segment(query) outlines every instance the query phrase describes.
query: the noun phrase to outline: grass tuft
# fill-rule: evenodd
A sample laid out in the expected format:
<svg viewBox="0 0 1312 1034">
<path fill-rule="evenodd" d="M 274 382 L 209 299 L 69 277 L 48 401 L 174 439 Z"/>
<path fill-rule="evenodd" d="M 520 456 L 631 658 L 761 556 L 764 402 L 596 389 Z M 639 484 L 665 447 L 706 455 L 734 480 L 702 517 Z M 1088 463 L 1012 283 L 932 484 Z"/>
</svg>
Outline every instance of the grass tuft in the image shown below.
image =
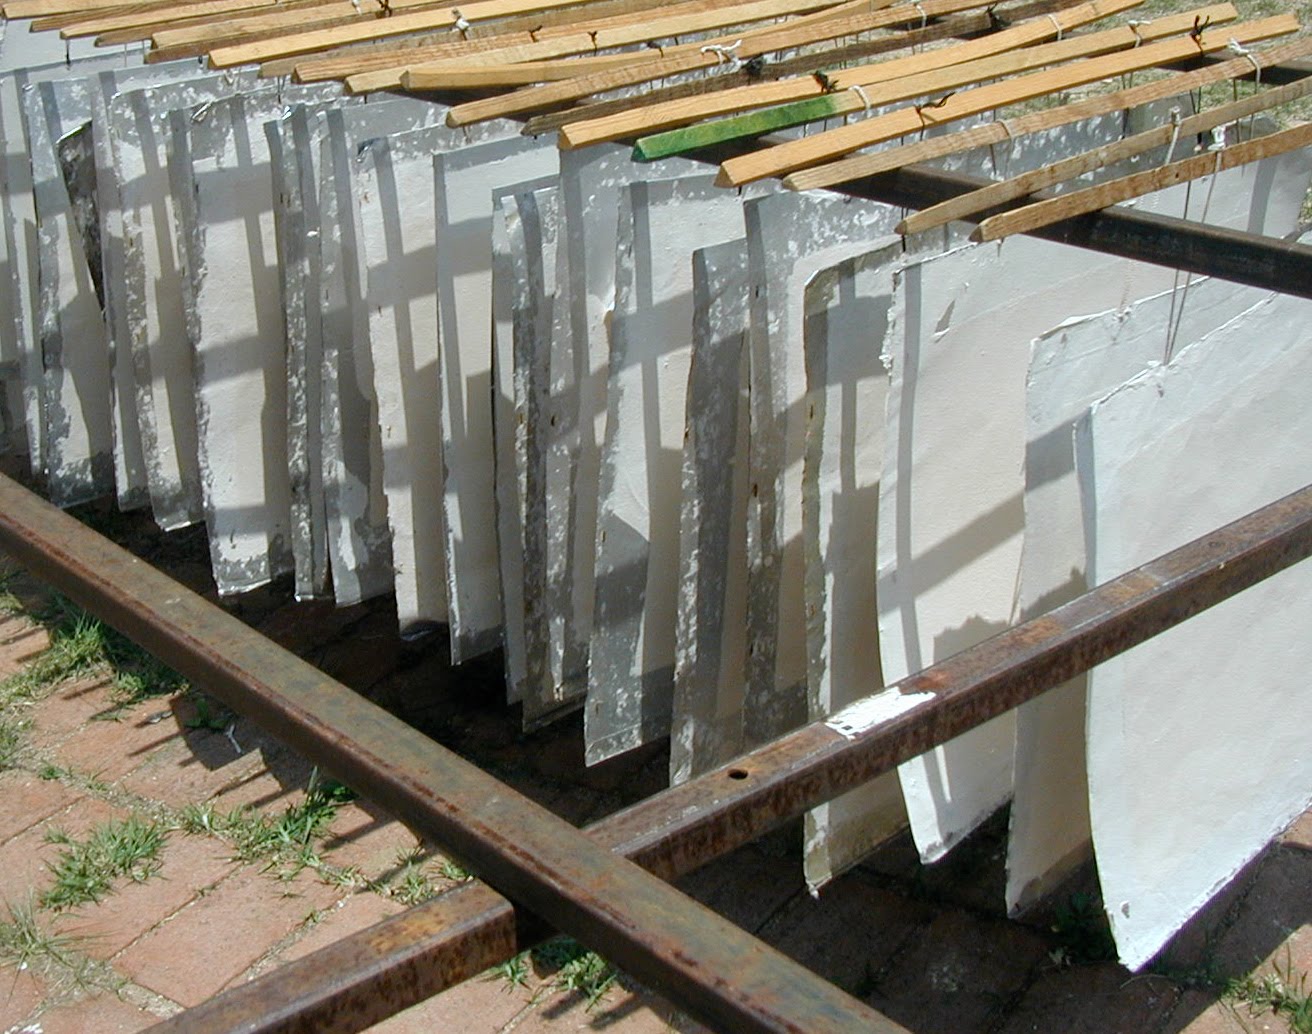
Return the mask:
<svg viewBox="0 0 1312 1034">
<path fill-rule="evenodd" d="M 40 906 L 57 911 L 97 901 L 108 892 L 116 879 L 124 877 L 141 883 L 160 870 L 159 854 L 167 836 L 166 828 L 157 823 L 133 814 L 126 819 L 107 823 L 94 829 L 82 842 L 53 829 L 47 836 L 47 842 L 62 845 L 63 849 L 49 868 L 53 878 L 52 885 L 40 895 Z"/>
<path fill-rule="evenodd" d="M 44 928 L 38 919 L 36 903 L 30 897 L 25 902 L 7 903 L 7 918 L 0 919 L 0 960 L 21 969 L 53 963 L 67 966 L 70 962 L 71 937 L 52 933 Z"/>
<path fill-rule="evenodd" d="M 1294 972 L 1291 964 L 1287 959 L 1284 966 L 1277 966 L 1273 972 L 1257 977 L 1251 975 L 1232 980 L 1226 988 L 1225 996 L 1232 1006 L 1244 1005 L 1253 1016 L 1269 1013 L 1285 1020 L 1293 1034 L 1312 1034 L 1312 999 L 1307 986 L 1307 974 Z"/>
</svg>

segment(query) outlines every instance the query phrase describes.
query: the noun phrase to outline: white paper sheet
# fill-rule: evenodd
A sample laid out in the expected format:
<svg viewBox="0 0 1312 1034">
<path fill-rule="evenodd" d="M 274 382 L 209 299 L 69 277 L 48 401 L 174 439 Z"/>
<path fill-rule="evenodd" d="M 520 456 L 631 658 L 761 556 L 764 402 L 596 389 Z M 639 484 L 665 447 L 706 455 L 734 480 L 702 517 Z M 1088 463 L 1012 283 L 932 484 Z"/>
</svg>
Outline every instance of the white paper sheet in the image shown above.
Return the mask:
<svg viewBox="0 0 1312 1034">
<path fill-rule="evenodd" d="M 1305 749 L 1312 708 L 1305 677 L 1312 660 L 1312 572 L 1304 562 L 1093 670 L 1090 676 L 1088 730 L 1091 819 L 1104 899 L 1122 962 L 1137 970 L 1269 840 L 1312 802 L 1312 755 Z M 1143 375 L 1093 407 L 1076 432 L 1076 456 L 1090 544 L 1090 578 L 1098 584 L 1307 484 L 1312 466 L 1312 354 L 1305 345 L 1310 303 L 1283 296 L 1249 311 L 1178 355 L 1170 366 Z"/>
<path fill-rule="evenodd" d="M 1263 293 L 1222 281 L 1196 281 L 1181 275 L 1170 293 L 1135 306 L 1059 327 L 1033 343 L 1026 394 L 1026 441 L 1025 533 L 1017 614 L 1022 620 L 1037 616 L 1087 588 L 1084 542 L 1069 434 L 1072 425 L 1095 399 L 1223 323 L 1261 298 Z M 1082 676 L 1017 710 L 1016 783 L 1008 851 L 1007 904 L 1013 912 L 1036 900 L 1089 854 L 1088 796 L 1083 759 L 1085 680 Z M 1278 236 L 1286 234 L 1298 218 L 1310 173 L 1307 156 L 1292 156 L 1234 176 L 1224 175 L 1214 189 L 1207 183 L 1191 197 L 1190 214 L 1199 215 L 1210 191 L 1213 197 L 1209 213 L 1227 223 Z"/>
<path fill-rule="evenodd" d="M 470 144 L 434 156 L 432 166 L 436 187 L 437 264 L 441 355 L 441 405 L 442 457 L 445 474 L 442 502 L 445 524 L 452 660 L 467 659 L 500 646 L 502 609 L 496 532 L 492 411 L 492 217 L 494 192 L 535 188 L 555 179 L 560 164 L 554 140 L 517 137 Z M 504 135 L 517 130 L 508 123 L 494 123 L 488 131 Z"/>
<path fill-rule="evenodd" d="M 1024 384 L 1031 339 L 1074 315 L 1120 307 L 1173 286 L 1174 272 L 1025 238 L 1013 238 L 999 244 L 977 246 L 911 266 L 899 278 L 890 351 L 895 361 L 887 468 L 881 487 L 879 604 L 885 677 L 892 682 L 1002 630 L 1015 616 L 1023 526 Z M 924 859 L 935 860 L 1011 796 L 1014 718 L 1007 715 L 900 769 L 913 830 Z M 1192 191 L 1182 186 L 1142 202 L 1148 210 L 1181 213 L 1186 195 L 1214 221 L 1224 221 L 1229 210 L 1248 216 L 1247 193 Z M 1100 137 L 1120 136 L 1121 122 L 1115 119 L 1061 133 L 1052 146 L 1063 152 L 1096 145 Z M 1236 183 L 1264 181 L 1271 174 L 1248 167 Z"/>
<path fill-rule="evenodd" d="M 186 168 L 189 183 L 178 195 L 180 251 L 184 258 L 188 334 L 193 352 L 198 453 L 213 572 L 220 594 L 238 593 L 261 585 L 292 569 L 290 530 L 290 483 L 287 458 L 287 367 L 282 296 L 278 277 L 272 170 L 264 123 L 282 117 L 285 100 L 331 99 L 336 88 L 294 89 L 292 99 L 270 90 L 212 101 L 170 113 L 173 161 Z"/>
</svg>

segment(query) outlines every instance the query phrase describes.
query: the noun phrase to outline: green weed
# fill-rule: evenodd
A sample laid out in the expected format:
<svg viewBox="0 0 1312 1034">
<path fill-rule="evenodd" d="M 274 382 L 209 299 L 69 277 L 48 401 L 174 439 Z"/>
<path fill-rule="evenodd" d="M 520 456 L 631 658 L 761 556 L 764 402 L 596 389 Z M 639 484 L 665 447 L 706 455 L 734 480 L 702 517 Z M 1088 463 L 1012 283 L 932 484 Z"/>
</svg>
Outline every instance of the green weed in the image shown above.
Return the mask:
<svg viewBox="0 0 1312 1034">
<path fill-rule="evenodd" d="M 1307 974 L 1294 972 L 1291 964 L 1287 959 L 1285 964 L 1260 977 L 1247 976 L 1231 981 L 1226 990 L 1225 997 L 1233 1006 L 1243 1004 L 1254 1017 L 1268 1012 L 1284 1019 L 1295 1034 L 1312 1034 L 1312 998 L 1307 989 Z"/>
<path fill-rule="evenodd" d="M 159 853 L 167 836 L 165 828 L 158 823 L 133 815 L 124 820 L 110 822 L 96 828 L 82 842 L 55 830 L 47 834 L 47 842 L 63 845 L 59 857 L 49 867 L 53 879 L 52 886 L 41 894 L 39 901 L 42 907 L 58 910 L 98 901 L 121 876 L 141 883 L 157 872 L 160 866 Z"/>
<path fill-rule="evenodd" d="M 556 990 L 578 994 L 586 998 L 588 1010 L 595 1007 L 618 978 L 618 972 L 611 963 L 570 937 L 556 937 L 531 950 L 532 957 L 540 964 L 555 971 L 551 984 Z"/>
<path fill-rule="evenodd" d="M 1117 956 L 1116 949 L 1107 921 L 1097 897 L 1087 893 L 1074 893 L 1058 909 L 1051 929 L 1059 945 L 1052 957 L 1063 963 L 1086 963 L 1115 960 Z"/>
<path fill-rule="evenodd" d="M 26 901 L 6 904 L 7 918 L 0 920 L 0 959 L 21 969 L 42 964 L 57 963 L 68 965 L 72 938 L 47 931 L 37 919 L 37 904 L 30 898 Z"/>
</svg>

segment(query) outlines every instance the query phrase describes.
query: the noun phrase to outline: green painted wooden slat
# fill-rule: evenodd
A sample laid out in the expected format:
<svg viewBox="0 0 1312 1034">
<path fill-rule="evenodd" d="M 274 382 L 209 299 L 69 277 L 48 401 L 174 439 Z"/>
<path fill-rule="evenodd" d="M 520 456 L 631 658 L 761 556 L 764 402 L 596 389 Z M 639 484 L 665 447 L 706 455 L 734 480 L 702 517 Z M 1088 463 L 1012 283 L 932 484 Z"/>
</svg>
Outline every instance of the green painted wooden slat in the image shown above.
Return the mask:
<svg viewBox="0 0 1312 1034">
<path fill-rule="evenodd" d="M 818 97 L 759 110 L 723 119 L 670 130 L 640 138 L 634 143 L 633 158 L 639 161 L 650 161 L 739 138 L 755 136 L 796 125 L 828 118 L 842 113 L 838 94 L 827 94 Z"/>
</svg>

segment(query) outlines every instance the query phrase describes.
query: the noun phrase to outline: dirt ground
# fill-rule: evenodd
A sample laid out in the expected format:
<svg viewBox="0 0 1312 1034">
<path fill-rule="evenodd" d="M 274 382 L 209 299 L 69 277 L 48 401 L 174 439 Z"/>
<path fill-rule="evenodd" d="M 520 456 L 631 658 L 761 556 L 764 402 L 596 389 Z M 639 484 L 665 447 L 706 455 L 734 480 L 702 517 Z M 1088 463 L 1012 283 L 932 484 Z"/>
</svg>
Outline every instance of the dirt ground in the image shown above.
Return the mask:
<svg viewBox="0 0 1312 1034">
<path fill-rule="evenodd" d="M 67 611 L 52 610 L 48 590 L 8 564 L 0 636 L 0 712 L 19 737 L 0 763 L 0 1032 L 131 1032 L 455 885 L 466 873 L 387 815 L 316 777 L 308 763 L 194 688 L 178 688 L 121 650 L 64 678 L 48 678 L 49 660 L 71 635 Z M 1309 812 L 1144 973 L 1132 974 L 1105 958 L 1107 945 L 1091 872 L 1085 872 L 1033 914 L 1015 922 L 1001 915 L 1006 816 L 1002 813 L 940 865 L 920 866 L 908 837 L 895 841 L 813 900 L 802 884 L 796 830 L 748 847 L 682 881 L 686 890 L 915 1032 L 1130 1031 L 1201 1034 L 1312 1029 L 1305 977 L 1312 963 L 1312 819 Z M 346 609 L 294 602 L 280 584 L 223 604 L 242 619 L 573 822 L 588 823 L 663 786 L 667 755 L 657 746 L 593 769 L 582 766 L 582 730 L 577 715 L 529 736 L 520 731 L 518 710 L 504 706 L 496 658 L 453 672 L 441 642 L 400 642 L 390 599 Z M 397 1032 L 460 1029 L 464 1034 L 607 1029 L 623 1034 L 704 1029 L 622 974 L 608 984 L 606 963 L 573 945 L 559 943 L 421 1004 L 375 1029 Z M 212 599 L 203 530 L 161 535 L 146 520 L 91 507 L 83 518 Z M 99 862 L 90 846 L 150 829 L 155 848 L 109 873 L 91 901 L 84 894 Z"/>
</svg>

